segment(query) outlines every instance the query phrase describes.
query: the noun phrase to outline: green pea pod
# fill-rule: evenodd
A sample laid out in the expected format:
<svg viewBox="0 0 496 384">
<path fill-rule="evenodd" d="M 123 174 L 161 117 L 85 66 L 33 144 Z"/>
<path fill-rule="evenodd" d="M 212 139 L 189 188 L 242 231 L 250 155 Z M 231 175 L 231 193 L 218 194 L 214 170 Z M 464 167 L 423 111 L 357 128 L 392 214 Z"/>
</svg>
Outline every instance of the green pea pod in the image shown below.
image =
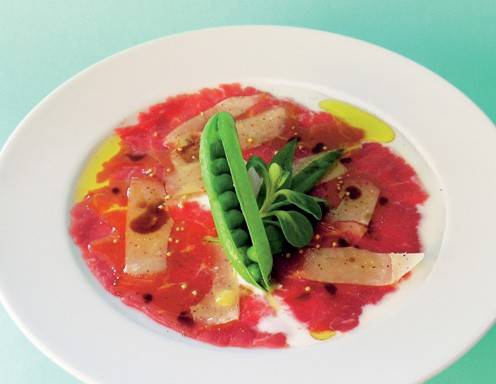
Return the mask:
<svg viewBox="0 0 496 384">
<path fill-rule="evenodd" d="M 258 207 L 255 195 L 252 188 L 251 183 L 242 154 L 234 119 L 229 113 L 221 112 L 218 117 L 218 124 L 219 134 L 224 147 L 225 152 L 232 176 L 236 194 L 238 198 L 242 212 L 244 216 L 252 244 L 252 250 L 248 249 L 248 253 L 253 252 L 256 256 L 265 288 L 270 289 L 270 274 L 273 265 L 273 261 L 269 243 Z"/>
<path fill-rule="evenodd" d="M 340 158 L 343 152 L 342 150 L 331 151 L 325 152 L 317 156 L 308 164 L 299 171 L 293 176 L 291 187 L 292 190 L 305 193 L 311 190 L 326 173 L 331 166 Z"/>
<path fill-rule="evenodd" d="M 256 200 L 242 155 L 234 120 L 228 113 L 221 112 L 213 116 L 206 125 L 201 138 L 200 147 L 200 159 L 202 178 L 206 189 L 219 238 L 234 269 L 248 282 L 256 286 L 262 286 L 266 289 L 270 289 L 270 274 L 272 267 L 272 256 L 268 239 L 258 209 Z M 214 172 L 218 167 L 213 164 L 219 164 L 218 158 L 226 158 L 229 168 L 228 172 L 220 174 Z M 239 214 L 236 214 L 231 207 L 239 206 L 244 220 L 241 224 Z M 232 188 L 227 181 L 232 180 Z M 231 202 L 234 195 L 237 201 Z"/>
</svg>

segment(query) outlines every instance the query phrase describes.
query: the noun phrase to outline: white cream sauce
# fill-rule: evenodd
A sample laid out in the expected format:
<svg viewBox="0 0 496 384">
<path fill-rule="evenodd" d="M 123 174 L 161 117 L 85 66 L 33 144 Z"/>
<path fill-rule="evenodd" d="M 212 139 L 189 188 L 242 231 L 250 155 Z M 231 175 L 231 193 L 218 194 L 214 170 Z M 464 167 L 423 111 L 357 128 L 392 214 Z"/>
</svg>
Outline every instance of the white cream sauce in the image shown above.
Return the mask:
<svg viewBox="0 0 496 384">
<path fill-rule="evenodd" d="M 275 316 L 268 316 L 261 319 L 257 327 L 259 331 L 274 333 L 282 332 L 286 335 L 288 346 L 303 346 L 318 343 L 319 341 L 312 337 L 304 325 L 296 319 L 289 308 L 282 301 L 275 297 L 272 298 L 278 302 L 278 306 Z"/>
</svg>

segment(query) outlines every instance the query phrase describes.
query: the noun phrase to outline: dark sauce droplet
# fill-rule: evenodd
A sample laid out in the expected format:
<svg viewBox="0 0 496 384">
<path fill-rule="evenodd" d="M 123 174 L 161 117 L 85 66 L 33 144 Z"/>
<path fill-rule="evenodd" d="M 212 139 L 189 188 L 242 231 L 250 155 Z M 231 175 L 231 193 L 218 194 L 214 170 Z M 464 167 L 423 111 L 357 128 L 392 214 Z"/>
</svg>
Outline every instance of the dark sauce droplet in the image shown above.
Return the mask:
<svg viewBox="0 0 496 384">
<path fill-rule="evenodd" d="M 112 193 L 117 195 L 118 194 L 120 193 L 120 189 L 116 187 L 112 188 L 111 191 Z"/>
<path fill-rule="evenodd" d="M 312 153 L 317 154 L 323 151 L 325 147 L 326 147 L 324 143 L 320 142 L 319 141 L 312 149 Z"/>
<path fill-rule="evenodd" d="M 340 162 L 343 164 L 348 164 L 352 162 L 352 158 L 350 157 L 344 157 L 340 159 Z"/>
<path fill-rule="evenodd" d="M 389 200 L 387 197 L 381 196 L 379 199 L 379 203 L 380 205 L 384 205 L 388 204 Z"/>
<path fill-rule="evenodd" d="M 147 155 L 144 153 L 139 153 L 139 152 L 137 153 L 127 154 L 127 157 L 132 161 L 138 161 L 144 158 Z"/>
<path fill-rule="evenodd" d="M 149 293 L 144 293 L 146 294 L 142 294 L 144 295 L 142 296 L 145 303 L 150 303 L 153 299 L 153 295 Z"/>
<path fill-rule="evenodd" d="M 343 238 L 339 238 L 337 242 L 340 248 L 341 247 L 349 247 L 350 245 L 347 240 Z"/>
<path fill-rule="evenodd" d="M 354 186 L 348 186 L 345 190 L 347 193 L 350 199 L 354 200 L 360 198 L 362 194 L 361 190 L 358 187 Z"/>
<path fill-rule="evenodd" d="M 131 221 L 130 226 L 131 230 L 138 233 L 145 234 L 154 232 L 158 230 L 166 223 L 167 219 L 167 214 L 163 206 L 163 202 L 161 201 L 154 204 L 148 206 L 145 212 L 144 212 Z"/>
<path fill-rule="evenodd" d="M 333 284 L 329 283 L 326 283 L 324 286 L 325 289 L 329 294 L 334 296 L 335 295 L 337 291 L 337 287 Z"/>
<path fill-rule="evenodd" d="M 183 311 L 178 315 L 177 319 L 181 324 L 189 326 L 193 326 L 194 322 L 194 320 L 190 312 L 188 311 Z"/>
</svg>

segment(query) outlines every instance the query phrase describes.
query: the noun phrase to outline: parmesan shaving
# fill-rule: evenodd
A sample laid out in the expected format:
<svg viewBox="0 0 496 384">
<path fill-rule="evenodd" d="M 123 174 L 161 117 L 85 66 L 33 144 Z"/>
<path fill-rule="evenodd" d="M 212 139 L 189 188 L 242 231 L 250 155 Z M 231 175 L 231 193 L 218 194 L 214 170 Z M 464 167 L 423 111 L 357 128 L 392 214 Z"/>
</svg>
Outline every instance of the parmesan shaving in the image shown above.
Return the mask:
<svg viewBox="0 0 496 384">
<path fill-rule="evenodd" d="M 329 248 L 311 249 L 306 253 L 302 268 L 298 273 L 299 277 L 320 282 L 354 284 L 374 286 L 379 286 L 390 285 L 396 283 L 406 274 L 412 270 L 424 257 L 424 253 L 378 253 L 351 247 L 346 247 L 342 248 Z"/>
</svg>

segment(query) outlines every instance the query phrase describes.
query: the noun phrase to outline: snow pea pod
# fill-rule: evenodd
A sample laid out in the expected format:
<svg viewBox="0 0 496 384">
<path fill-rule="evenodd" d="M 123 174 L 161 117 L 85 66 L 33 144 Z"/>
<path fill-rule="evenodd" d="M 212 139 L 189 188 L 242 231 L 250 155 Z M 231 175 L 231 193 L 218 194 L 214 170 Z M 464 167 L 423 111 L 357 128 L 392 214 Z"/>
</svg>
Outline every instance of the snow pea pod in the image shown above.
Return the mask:
<svg viewBox="0 0 496 384">
<path fill-rule="evenodd" d="M 211 117 L 207 123 L 201 137 L 200 146 L 200 160 L 202 177 L 209 200 L 217 232 L 228 258 L 236 271 L 249 283 L 266 289 L 270 289 L 270 274 L 272 267 L 272 255 L 268 238 L 260 215 L 255 197 L 242 155 L 234 120 L 230 114 L 222 112 Z"/>
</svg>

